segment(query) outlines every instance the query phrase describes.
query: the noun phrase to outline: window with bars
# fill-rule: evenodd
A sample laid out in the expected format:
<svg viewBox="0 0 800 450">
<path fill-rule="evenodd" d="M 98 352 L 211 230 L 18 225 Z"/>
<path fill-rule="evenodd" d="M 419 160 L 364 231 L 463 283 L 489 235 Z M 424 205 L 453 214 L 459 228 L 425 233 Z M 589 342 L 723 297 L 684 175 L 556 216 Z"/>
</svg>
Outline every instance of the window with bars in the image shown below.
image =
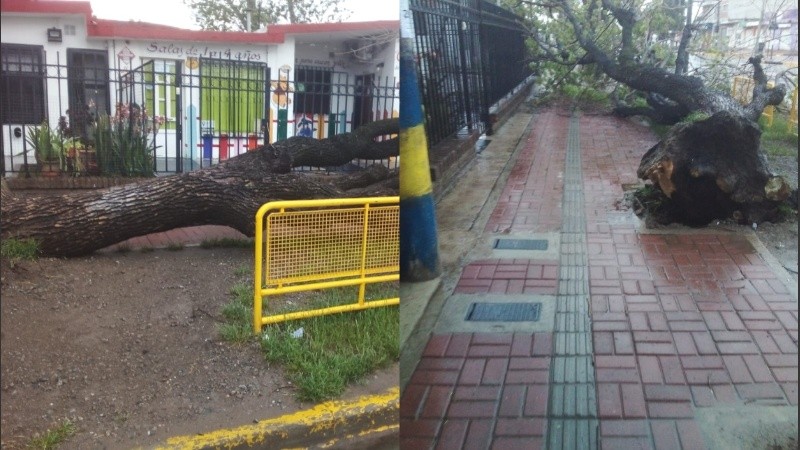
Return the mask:
<svg viewBox="0 0 800 450">
<path fill-rule="evenodd" d="M 258 133 L 261 121 L 265 116 L 265 99 L 268 71 L 265 64 L 239 61 L 220 61 L 209 59 L 201 59 L 200 68 L 201 102 L 200 107 L 201 121 L 213 125 L 214 131 L 208 130 L 212 133 Z"/>
<path fill-rule="evenodd" d="M 331 86 L 332 70 L 323 68 L 308 67 L 298 66 L 295 73 L 295 82 L 294 113 L 321 114 L 326 114 L 330 113 Z"/>
<path fill-rule="evenodd" d="M 109 75 L 108 60 L 106 52 L 102 50 L 76 49 L 67 49 L 68 65 L 69 109 L 70 126 L 74 136 L 91 139 L 91 125 L 100 115 L 109 114 Z"/>
<path fill-rule="evenodd" d="M 0 123 L 9 124 L 38 124 L 46 120 L 45 76 L 44 51 L 42 46 L 11 44 L 2 44 L 0 54 L 1 67 L 0 74 Z"/>
<path fill-rule="evenodd" d="M 154 117 L 158 116 L 164 118 L 164 129 L 176 129 L 177 93 L 177 65 L 179 62 L 172 60 L 153 59 L 143 65 L 145 88 L 145 105 L 150 115 Z"/>
</svg>

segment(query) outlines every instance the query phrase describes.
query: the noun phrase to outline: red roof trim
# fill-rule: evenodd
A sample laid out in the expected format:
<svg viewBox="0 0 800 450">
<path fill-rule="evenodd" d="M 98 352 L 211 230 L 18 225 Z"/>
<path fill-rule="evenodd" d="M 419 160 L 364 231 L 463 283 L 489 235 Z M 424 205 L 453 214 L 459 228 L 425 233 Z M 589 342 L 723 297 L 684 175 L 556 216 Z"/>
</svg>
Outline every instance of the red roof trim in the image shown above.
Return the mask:
<svg viewBox="0 0 800 450">
<path fill-rule="evenodd" d="M 61 14 L 81 14 L 86 15 L 87 19 L 91 17 L 92 13 L 90 2 L 86 1 L 62 1 L 40 0 L 3 0 L 0 3 L 0 11 L 5 12 L 24 13 Z"/>
<path fill-rule="evenodd" d="M 319 23 L 270 25 L 267 33 L 226 32 L 198 30 L 188 30 L 164 25 L 135 21 L 122 21 L 93 18 L 90 2 L 85 1 L 25 0 L 1 0 L 0 11 L 7 13 L 52 14 L 80 14 L 86 17 L 89 38 L 112 38 L 156 39 L 180 41 L 227 42 L 248 43 L 284 43 L 286 34 L 305 34 L 331 32 L 365 32 L 386 29 L 399 29 L 399 21 L 395 20 L 362 22 Z"/>
<path fill-rule="evenodd" d="M 281 43 L 285 41 L 285 34 L 298 34 L 330 32 L 355 32 L 374 31 L 384 29 L 399 29 L 399 21 L 348 22 L 309 24 L 269 25 L 267 33 L 228 32 L 200 30 L 188 30 L 164 25 L 133 21 L 122 21 L 99 19 L 93 19 L 89 27 L 89 36 L 111 38 L 138 38 L 163 39 L 185 41 L 210 41 L 256 43 Z"/>
<path fill-rule="evenodd" d="M 394 29 L 399 30 L 400 23 L 399 20 L 385 20 L 383 21 L 351 22 L 323 23 L 283 24 L 270 25 L 268 30 L 278 29 L 287 34 L 321 33 L 322 32 L 344 32 L 351 31 L 355 32 L 381 30 L 382 29 Z"/>
<path fill-rule="evenodd" d="M 271 30 L 267 33 L 223 32 L 219 31 L 189 30 L 163 25 L 143 22 L 106 20 L 102 19 L 93 19 L 88 28 L 89 37 L 106 38 L 112 38 L 156 39 L 181 41 L 226 42 L 249 43 L 281 43 L 285 41 L 283 33 Z"/>
</svg>

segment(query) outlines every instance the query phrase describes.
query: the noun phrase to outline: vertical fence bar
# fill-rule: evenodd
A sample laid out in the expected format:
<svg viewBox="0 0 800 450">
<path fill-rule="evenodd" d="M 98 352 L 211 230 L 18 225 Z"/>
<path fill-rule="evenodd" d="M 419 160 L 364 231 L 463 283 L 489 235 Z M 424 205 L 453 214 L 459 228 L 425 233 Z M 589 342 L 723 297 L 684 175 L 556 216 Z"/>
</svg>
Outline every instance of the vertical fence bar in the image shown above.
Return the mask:
<svg viewBox="0 0 800 450">
<path fill-rule="evenodd" d="M 418 57 L 418 76 L 421 81 L 420 90 L 426 118 L 426 129 L 429 145 L 434 145 L 464 128 L 483 132 L 491 122 L 489 115 L 490 107 L 527 78 L 531 72 L 524 64 L 526 31 L 518 24 L 519 17 L 487 0 L 408 0 L 416 30 L 415 40 Z"/>
<path fill-rule="evenodd" d="M 362 240 L 361 250 L 360 277 L 362 281 L 359 286 L 358 301 L 358 305 L 363 305 L 365 300 L 366 278 L 366 270 L 367 262 L 366 258 L 367 254 L 369 215 L 369 203 L 365 203 L 363 211 Z"/>
<path fill-rule="evenodd" d="M 147 128 L 153 127 L 157 115 L 166 118 L 158 130 L 148 134 L 147 148 L 151 157 L 145 167 L 142 158 L 136 159 L 129 149 L 119 148 L 116 154 L 97 155 L 100 167 L 93 165 L 98 172 L 135 171 L 123 167 L 122 163 L 137 165 L 137 169 L 152 169 L 157 173 L 191 171 L 214 164 L 221 156 L 223 160 L 257 147 L 263 137 L 265 144 L 274 138 L 269 134 L 277 121 L 278 138 L 288 138 L 287 127 L 295 121 L 289 114 L 295 103 L 271 112 L 272 90 L 269 86 L 270 73 L 267 64 L 214 58 L 199 58 L 191 64 L 159 59 L 145 59 L 139 67 L 108 67 L 98 55 L 72 52 L 65 60 L 57 54 L 54 65 L 47 65 L 45 59 L 37 67 L 40 71 L 24 73 L 28 84 L 33 77 L 41 81 L 50 98 L 48 103 L 37 92 L 32 101 L 41 101 L 46 115 L 54 128 L 60 115 L 70 116 L 70 121 L 79 126 L 83 121 L 76 114 L 84 99 L 81 95 L 95 85 L 106 91 L 97 95 L 97 111 L 92 114 L 114 117 L 119 103 L 121 113 L 134 113 L 134 103 L 147 111 Z M 313 115 L 314 137 L 325 138 L 351 130 L 348 115 L 358 98 L 346 73 L 326 69 L 309 75 L 307 94 L 298 100 L 310 108 L 306 112 Z M 372 83 L 367 83 L 363 94 L 373 102 L 364 101 L 364 120 L 392 117 L 399 95 L 394 77 L 376 77 Z M 34 162 L 24 139 L 28 129 L 36 126 L 29 119 L 27 124 L 19 125 L 20 138 L 1 142 L 0 174 L 16 173 Z M 396 159 L 382 160 L 356 160 L 351 163 L 362 167 L 379 162 L 395 169 Z M 2 83 L 18 90 L 19 79 L 3 73 Z M 288 80 L 282 84 L 281 101 L 286 101 L 290 86 Z M 3 124 L 4 135 L 13 135 L 15 127 Z M 229 147 L 219 143 L 222 132 L 227 134 Z M 99 140 L 109 143 L 110 131 Z M 125 126 L 139 125 L 128 121 Z M 253 134 L 258 139 L 253 146 Z M 86 103 L 92 99 L 87 93 Z"/>
</svg>

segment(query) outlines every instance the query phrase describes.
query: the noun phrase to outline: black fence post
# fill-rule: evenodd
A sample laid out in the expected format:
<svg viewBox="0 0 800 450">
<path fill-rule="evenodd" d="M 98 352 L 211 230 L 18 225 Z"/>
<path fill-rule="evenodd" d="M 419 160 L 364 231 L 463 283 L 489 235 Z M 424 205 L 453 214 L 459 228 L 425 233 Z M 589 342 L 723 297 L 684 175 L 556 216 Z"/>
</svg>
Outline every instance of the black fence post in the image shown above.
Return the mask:
<svg viewBox="0 0 800 450">
<path fill-rule="evenodd" d="M 183 117 L 182 72 L 182 64 L 176 64 L 175 81 L 174 83 L 175 87 L 176 109 L 175 113 L 176 125 L 175 124 L 176 132 L 175 141 L 176 173 L 183 173 L 183 145 L 184 141 L 183 134 Z M 189 117 L 188 120 L 194 120 L 194 118 Z"/>
</svg>

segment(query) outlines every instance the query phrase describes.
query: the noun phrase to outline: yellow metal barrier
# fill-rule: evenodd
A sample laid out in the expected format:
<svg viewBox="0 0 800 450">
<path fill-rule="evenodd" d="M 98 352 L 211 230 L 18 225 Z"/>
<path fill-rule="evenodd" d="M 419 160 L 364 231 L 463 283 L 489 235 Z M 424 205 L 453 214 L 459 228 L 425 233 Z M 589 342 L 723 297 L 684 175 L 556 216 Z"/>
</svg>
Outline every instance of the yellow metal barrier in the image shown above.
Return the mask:
<svg viewBox="0 0 800 450">
<path fill-rule="evenodd" d="M 754 81 L 752 78 L 741 76 L 734 77 L 731 94 L 733 98 L 742 104 L 748 104 L 752 99 Z M 772 105 L 768 105 L 762 113 L 762 116 L 767 118 L 767 127 L 771 127 L 773 123 L 775 107 Z M 767 84 L 768 89 L 774 87 L 774 82 L 770 80 Z"/>
<path fill-rule="evenodd" d="M 754 85 L 754 80 L 745 76 L 735 76 L 733 82 L 731 94 L 733 98 L 742 104 L 746 104 L 750 102 L 752 98 L 752 93 Z"/>
<path fill-rule="evenodd" d="M 399 304 L 399 297 L 381 300 L 365 301 L 366 284 L 399 281 L 399 197 L 374 197 L 368 198 L 309 200 L 271 202 L 262 206 L 256 214 L 255 239 L 254 308 L 254 331 L 259 333 L 263 325 L 330 314 Z M 359 285 L 357 302 L 324 308 L 263 316 L 263 299 L 269 296 L 318 289 Z"/>
</svg>

